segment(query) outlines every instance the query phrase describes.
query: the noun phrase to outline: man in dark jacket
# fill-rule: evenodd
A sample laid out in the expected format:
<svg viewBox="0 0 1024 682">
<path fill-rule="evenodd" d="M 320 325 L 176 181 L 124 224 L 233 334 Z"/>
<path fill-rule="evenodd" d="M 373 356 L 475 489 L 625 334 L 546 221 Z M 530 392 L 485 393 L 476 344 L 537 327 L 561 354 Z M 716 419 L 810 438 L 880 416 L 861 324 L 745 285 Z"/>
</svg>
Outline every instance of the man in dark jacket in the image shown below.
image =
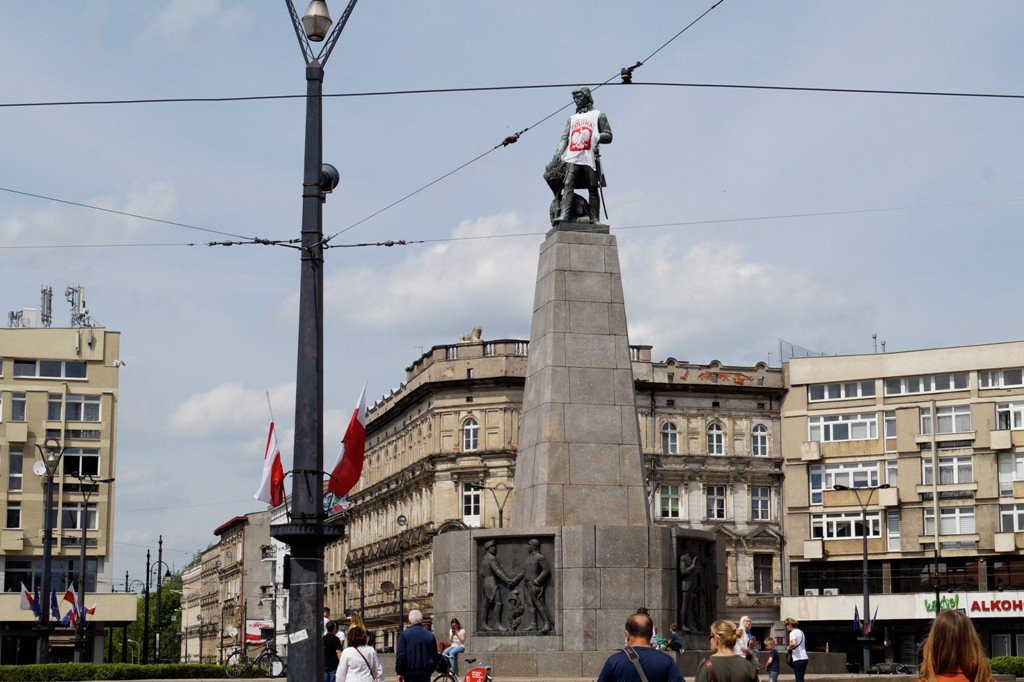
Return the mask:
<svg viewBox="0 0 1024 682">
<path fill-rule="evenodd" d="M 653 634 L 653 623 L 648 615 L 639 613 L 630 616 L 625 625 L 626 647 L 612 655 L 606 662 L 598 678 L 598 682 L 640 682 L 641 678 L 637 670 L 637 665 L 642 668 L 646 677 L 649 682 L 684 682 L 682 674 L 673 657 L 650 647 L 650 640 Z M 635 657 L 636 663 L 631 659 Z"/>
<path fill-rule="evenodd" d="M 409 626 L 399 634 L 396 651 L 396 670 L 398 682 L 428 682 L 439 657 L 436 640 L 433 634 L 422 625 L 423 616 L 420 610 L 411 610 L 408 616 Z"/>
</svg>

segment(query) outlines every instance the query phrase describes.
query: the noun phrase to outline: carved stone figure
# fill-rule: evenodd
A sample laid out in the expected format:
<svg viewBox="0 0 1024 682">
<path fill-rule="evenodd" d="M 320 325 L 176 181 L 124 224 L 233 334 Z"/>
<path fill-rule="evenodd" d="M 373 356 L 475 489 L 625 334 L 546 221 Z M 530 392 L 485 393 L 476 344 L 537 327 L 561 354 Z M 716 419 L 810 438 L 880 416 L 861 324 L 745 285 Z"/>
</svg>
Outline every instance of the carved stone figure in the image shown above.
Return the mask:
<svg viewBox="0 0 1024 682">
<path fill-rule="evenodd" d="M 599 145 L 612 143 L 613 134 L 605 113 L 595 109 L 590 88 L 580 86 L 572 92 L 577 111 L 568 119 L 553 159 L 547 166 L 544 176 L 555 195 L 555 200 L 558 204 L 558 214 L 552 218 L 552 224 L 569 221 L 599 223 L 601 201 L 600 188 L 605 186 L 600 162 Z M 589 202 L 576 197 L 574 190 L 578 188 L 587 189 L 589 193 Z M 586 210 L 586 215 L 578 215 L 584 206 Z"/>
<path fill-rule="evenodd" d="M 459 343 L 477 342 L 481 340 L 482 336 L 482 326 L 475 326 L 469 333 L 460 335 Z"/>
<path fill-rule="evenodd" d="M 525 576 L 525 581 L 529 618 L 529 622 L 524 630 L 537 630 L 544 635 L 552 630 L 552 619 L 547 610 L 544 597 L 545 586 L 551 574 L 550 565 L 547 558 L 540 552 L 540 542 L 536 539 L 530 539 L 527 543 L 527 553 Z"/>
<path fill-rule="evenodd" d="M 523 574 L 512 577 L 503 569 L 496 556 L 497 552 L 494 540 L 488 540 L 484 545 L 485 553 L 480 565 L 480 574 L 482 578 L 484 596 L 485 600 L 483 621 L 481 625 L 481 630 L 493 630 L 502 631 L 506 630 L 502 620 L 503 601 L 500 589 L 500 584 L 511 590 L 523 579 Z"/>
<path fill-rule="evenodd" d="M 523 621 L 523 617 L 526 611 L 520 600 L 520 594 L 518 589 L 512 589 L 509 594 L 507 599 L 508 605 L 508 612 L 510 627 L 513 630 L 517 630 Z"/>
<path fill-rule="evenodd" d="M 680 601 L 678 619 L 681 631 L 690 633 L 697 632 L 696 618 L 693 610 L 695 593 L 699 587 L 694 575 L 697 569 L 697 562 L 695 557 L 687 553 L 679 556 L 679 597 Z"/>
</svg>

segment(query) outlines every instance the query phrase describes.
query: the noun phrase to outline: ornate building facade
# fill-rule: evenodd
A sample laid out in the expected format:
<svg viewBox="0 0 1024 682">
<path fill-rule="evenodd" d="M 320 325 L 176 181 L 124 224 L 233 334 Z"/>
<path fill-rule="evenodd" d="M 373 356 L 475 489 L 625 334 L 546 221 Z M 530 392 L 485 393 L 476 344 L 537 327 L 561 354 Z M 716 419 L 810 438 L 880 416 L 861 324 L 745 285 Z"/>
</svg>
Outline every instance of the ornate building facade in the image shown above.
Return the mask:
<svg viewBox="0 0 1024 682">
<path fill-rule="evenodd" d="M 433 605 L 432 537 L 452 528 L 501 527 L 510 518 L 509 495 L 513 482 L 528 345 L 524 340 L 471 340 L 431 348 L 407 369 L 403 384 L 368 409 L 366 457 L 362 479 L 349 498 L 346 540 L 325 548 L 326 602 L 334 614 L 361 611 L 379 646 L 392 646 L 401 611 L 419 608 L 429 615 Z M 780 478 L 781 474 L 778 417 L 782 391 L 781 371 L 763 366 L 735 367 L 652 361 L 649 345 L 631 348 L 647 481 L 653 517 L 657 523 L 712 531 L 727 548 L 729 584 L 723 585 L 730 616 L 750 615 L 757 625 L 767 626 L 777 620 L 781 581 Z M 708 434 L 714 432 L 715 450 L 708 452 Z M 674 440 L 662 437 L 674 428 Z"/>
</svg>

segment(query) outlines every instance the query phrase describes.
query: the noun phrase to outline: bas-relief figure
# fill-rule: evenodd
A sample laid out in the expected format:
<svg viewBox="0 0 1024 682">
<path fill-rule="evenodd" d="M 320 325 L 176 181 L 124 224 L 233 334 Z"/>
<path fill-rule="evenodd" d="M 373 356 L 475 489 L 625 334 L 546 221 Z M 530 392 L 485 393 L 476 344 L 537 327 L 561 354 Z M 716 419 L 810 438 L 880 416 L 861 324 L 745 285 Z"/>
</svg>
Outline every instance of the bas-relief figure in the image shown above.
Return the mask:
<svg viewBox="0 0 1024 682">
<path fill-rule="evenodd" d="M 685 633 L 705 633 L 715 617 L 715 607 L 718 589 L 714 542 L 680 539 L 677 544 L 678 566 L 678 621 L 681 631 Z"/>
<path fill-rule="evenodd" d="M 553 577 L 549 556 L 553 551 L 553 538 L 529 538 L 524 545 L 523 538 L 502 538 L 497 540 L 490 539 L 483 543 L 483 553 L 479 561 L 480 586 L 477 618 L 479 632 L 490 634 L 551 634 L 555 630 L 552 614 L 553 599 L 548 588 Z"/>
<path fill-rule="evenodd" d="M 595 108 L 591 90 L 586 87 L 577 87 L 572 94 L 577 112 L 568 119 L 554 156 L 545 169 L 544 177 L 555 196 L 550 209 L 552 226 L 562 222 L 599 223 L 601 198 L 600 188 L 606 185 L 601 165 L 599 145 L 612 143 L 612 130 L 605 114 Z M 574 189 L 588 189 L 589 201 L 576 194 Z"/>
</svg>

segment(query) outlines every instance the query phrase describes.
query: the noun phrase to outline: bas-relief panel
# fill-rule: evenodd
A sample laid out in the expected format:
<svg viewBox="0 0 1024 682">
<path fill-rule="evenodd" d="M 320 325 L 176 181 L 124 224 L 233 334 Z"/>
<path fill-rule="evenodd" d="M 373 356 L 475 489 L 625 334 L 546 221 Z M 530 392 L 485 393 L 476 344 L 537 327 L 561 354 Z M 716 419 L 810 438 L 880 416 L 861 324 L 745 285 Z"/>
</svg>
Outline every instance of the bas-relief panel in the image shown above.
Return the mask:
<svg viewBox="0 0 1024 682">
<path fill-rule="evenodd" d="M 492 635 L 540 635 L 555 634 L 553 614 L 554 610 L 554 579 L 553 572 L 554 538 L 550 536 L 495 538 L 478 543 L 476 548 L 478 572 L 477 633 Z"/>
</svg>

